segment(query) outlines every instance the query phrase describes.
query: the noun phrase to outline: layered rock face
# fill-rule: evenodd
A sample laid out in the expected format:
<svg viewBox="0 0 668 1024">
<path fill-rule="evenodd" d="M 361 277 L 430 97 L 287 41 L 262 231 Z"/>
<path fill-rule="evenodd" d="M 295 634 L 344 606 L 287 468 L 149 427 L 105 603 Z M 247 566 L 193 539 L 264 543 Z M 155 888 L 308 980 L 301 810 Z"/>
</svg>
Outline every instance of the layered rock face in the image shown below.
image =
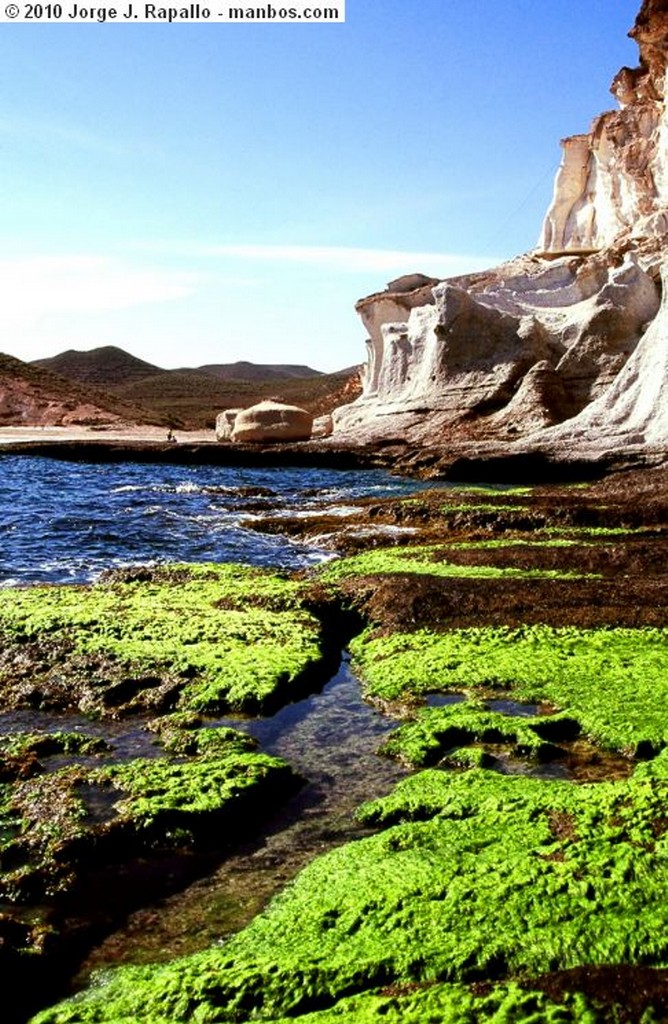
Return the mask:
<svg viewBox="0 0 668 1024">
<path fill-rule="evenodd" d="M 665 117 L 666 63 L 665 47 L 668 36 L 668 9 L 663 1 L 654 0 L 645 4 L 630 35 L 639 43 L 641 63 L 637 69 L 623 68 L 614 79 L 611 89 L 621 108 L 617 111 L 603 114 L 595 120 L 588 135 L 576 135 L 562 141 L 563 159 L 557 176 L 553 201 L 544 223 L 539 248 L 549 252 L 600 248 L 626 240 L 641 240 L 665 235 L 668 229 L 668 124 Z"/>
<path fill-rule="evenodd" d="M 556 445 L 584 449 L 603 440 L 607 445 L 617 447 L 668 448 L 668 261 L 664 266 L 664 296 L 660 311 L 649 327 L 635 350 L 609 388 L 583 410 L 581 414 L 548 431 L 538 438 L 541 444 Z"/>
<path fill-rule="evenodd" d="M 640 47 L 640 67 L 622 69 L 611 84 L 620 109 L 597 117 L 590 132 L 563 140 L 563 158 L 537 250 L 487 272 L 441 282 L 414 274 L 390 283 L 385 291 L 359 301 L 357 308 L 370 336 L 362 397 L 334 413 L 335 431 L 360 440 L 382 439 L 390 435 L 425 443 L 530 437 L 532 443 L 593 442 L 614 427 L 614 436 L 638 443 L 668 444 L 668 421 L 663 411 L 649 412 L 668 392 L 668 368 L 657 354 L 668 331 L 668 310 L 661 306 L 662 266 L 668 240 L 668 114 L 666 110 L 668 43 L 668 0 L 645 0 L 631 35 Z M 666 377 L 663 386 L 656 379 L 661 370 Z M 639 404 L 631 408 L 630 390 Z"/>
</svg>

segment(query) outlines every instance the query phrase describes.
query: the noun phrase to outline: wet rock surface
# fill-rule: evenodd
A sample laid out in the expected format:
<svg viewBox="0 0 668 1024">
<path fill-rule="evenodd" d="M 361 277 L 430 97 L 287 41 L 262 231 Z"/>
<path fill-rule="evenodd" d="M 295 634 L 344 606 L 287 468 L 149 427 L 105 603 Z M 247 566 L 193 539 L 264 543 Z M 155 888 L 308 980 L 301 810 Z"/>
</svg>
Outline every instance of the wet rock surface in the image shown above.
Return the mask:
<svg viewBox="0 0 668 1024">
<path fill-rule="evenodd" d="M 501 1011 L 511 1020 L 639 1021 L 647 1010 L 662 1016 L 666 1000 L 663 901 L 668 677 L 665 586 L 668 473 L 660 470 L 575 486 L 443 488 L 398 499 L 350 501 L 347 513 L 257 519 L 254 526 L 328 543 L 339 559 L 272 582 L 257 574 L 211 599 L 212 568 L 198 582 L 218 615 L 251 610 L 310 617 L 342 645 L 348 640 L 367 702 L 386 713 L 369 732 L 366 761 L 344 737 L 368 732 L 337 686 L 268 718 L 222 720 L 182 699 L 147 721 L 144 694 L 155 689 L 156 672 L 124 673 L 134 683 L 103 719 L 68 730 L 15 728 L 34 711 L 14 711 L 2 749 L 5 802 L 3 938 L 7 964 L 26 969 L 21 947 L 42 948 L 61 984 L 96 933 L 108 932 L 113 917 L 101 899 L 95 928 L 83 910 L 117 861 L 113 836 L 123 835 L 124 860 L 115 892 L 156 898 L 162 884 L 163 900 L 135 911 L 126 928 L 87 956 L 80 985 L 94 967 L 162 960 L 163 967 L 127 966 L 77 1001 L 37 1015 L 40 1022 L 132 1021 L 251 1020 L 375 1019 L 491 1020 Z M 169 791 L 197 806 L 216 782 L 222 742 L 236 744 L 237 756 L 278 762 L 280 784 L 243 824 L 257 835 L 244 840 L 238 818 L 222 833 L 204 824 L 198 834 L 187 806 L 176 814 Z M 113 760 L 114 733 L 136 719 L 142 738 L 127 761 Z M 159 586 L 163 569 L 113 575 L 102 587 Z M 186 566 L 166 572 L 176 605 L 198 574 Z M 29 918 L 49 886 L 60 890 L 45 918 Z M 637 979 L 638 994 L 622 1003 L 620 978 Z M 38 865 L 10 892 L 10 880 L 22 878 L 27 850 Z M 298 775 L 309 782 L 277 815 Z M 219 805 L 196 812 L 200 822 L 221 820 Z M 183 890 L 188 873 L 210 872 L 215 871 Z M 71 941 L 66 965 L 61 930 L 66 923 Z M 325 704 L 331 716 L 326 732 L 318 731 Z M 388 792 L 407 767 L 413 774 Z M 375 782 L 375 763 L 388 766 Z"/>
</svg>

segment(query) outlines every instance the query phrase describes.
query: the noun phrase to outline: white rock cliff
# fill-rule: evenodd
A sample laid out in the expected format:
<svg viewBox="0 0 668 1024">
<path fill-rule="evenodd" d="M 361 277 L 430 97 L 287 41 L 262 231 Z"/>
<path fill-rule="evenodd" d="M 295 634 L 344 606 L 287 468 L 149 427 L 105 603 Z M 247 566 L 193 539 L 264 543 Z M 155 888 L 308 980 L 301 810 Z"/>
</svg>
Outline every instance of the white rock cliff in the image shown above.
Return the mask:
<svg viewBox="0 0 668 1024">
<path fill-rule="evenodd" d="M 666 104 L 668 45 L 668 0 L 645 0 L 631 34 L 640 47 L 640 67 L 622 69 L 611 84 L 620 109 L 596 117 L 590 132 L 563 140 L 563 157 L 537 249 L 490 271 L 441 282 L 415 274 L 391 282 L 387 289 L 360 301 L 356 307 L 370 335 L 362 397 L 334 412 L 335 434 L 359 441 L 398 439 L 424 444 L 499 440 L 570 447 L 611 442 L 668 447 L 668 307 L 660 302 L 668 271 L 663 269 L 668 238 L 668 114 Z"/>
</svg>

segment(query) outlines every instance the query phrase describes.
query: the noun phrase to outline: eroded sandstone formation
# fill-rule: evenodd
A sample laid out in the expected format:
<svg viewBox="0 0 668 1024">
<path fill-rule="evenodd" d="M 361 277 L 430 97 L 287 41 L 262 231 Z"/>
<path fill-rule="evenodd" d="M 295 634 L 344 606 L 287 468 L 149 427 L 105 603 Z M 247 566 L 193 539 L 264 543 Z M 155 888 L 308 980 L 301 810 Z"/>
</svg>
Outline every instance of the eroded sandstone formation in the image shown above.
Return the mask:
<svg viewBox="0 0 668 1024">
<path fill-rule="evenodd" d="M 601 444 L 614 434 L 617 443 L 668 446 L 668 418 L 660 405 L 668 390 L 668 361 L 661 351 L 668 328 L 668 311 L 661 304 L 668 225 L 668 114 L 666 110 L 668 43 L 668 0 L 645 0 L 631 34 L 641 51 L 639 67 L 621 69 L 611 87 L 620 109 L 597 116 L 589 132 L 563 140 L 563 157 L 537 249 L 489 271 L 439 282 L 414 273 L 389 284 L 386 290 L 359 301 L 357 308 L 370 336 L 361 398 L 335 411 L 335 431 L 352 440 L 400 438 L 416 443 L 461 443 L 484 440 L 530 440 L 531 444 Z"/>
<path fill-rule="evenodd" d="M 247 409 L 239 411 L 235 417 L 231 438 L 233 442 L 248 443 L 259 443 L 308 440 L 311 435 L 313 423 L 313 415 L 302 408 L 268 400 L 259 403 Z"/>
<path fill-rule="evenodd" d="M 216 437 L 218 441 L 230 441 L 233 433 L 235 421 L 238 414 L 244 410 L 240 406 L 235 408 L 225 409 L 216 417 L 215 426 Z"/>
</svg>

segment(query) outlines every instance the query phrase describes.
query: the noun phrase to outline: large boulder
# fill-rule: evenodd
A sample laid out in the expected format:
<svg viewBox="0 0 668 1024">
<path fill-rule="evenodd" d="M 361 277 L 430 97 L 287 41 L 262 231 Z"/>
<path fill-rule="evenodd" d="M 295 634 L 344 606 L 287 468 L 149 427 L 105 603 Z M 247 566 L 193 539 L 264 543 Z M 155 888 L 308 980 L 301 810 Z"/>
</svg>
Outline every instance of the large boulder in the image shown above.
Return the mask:
<svg viewBox="0 0 668 1024">
<path fill-rule="evenodd" d="M 231 438 L 233 442 L 250 443 L 264 443 L 308 440 L 312 434 L 313 418 L 311 413 L 302 408 L 271 401 L 264 401 L 256 405 L 237 413 Z"/>
</svg>

